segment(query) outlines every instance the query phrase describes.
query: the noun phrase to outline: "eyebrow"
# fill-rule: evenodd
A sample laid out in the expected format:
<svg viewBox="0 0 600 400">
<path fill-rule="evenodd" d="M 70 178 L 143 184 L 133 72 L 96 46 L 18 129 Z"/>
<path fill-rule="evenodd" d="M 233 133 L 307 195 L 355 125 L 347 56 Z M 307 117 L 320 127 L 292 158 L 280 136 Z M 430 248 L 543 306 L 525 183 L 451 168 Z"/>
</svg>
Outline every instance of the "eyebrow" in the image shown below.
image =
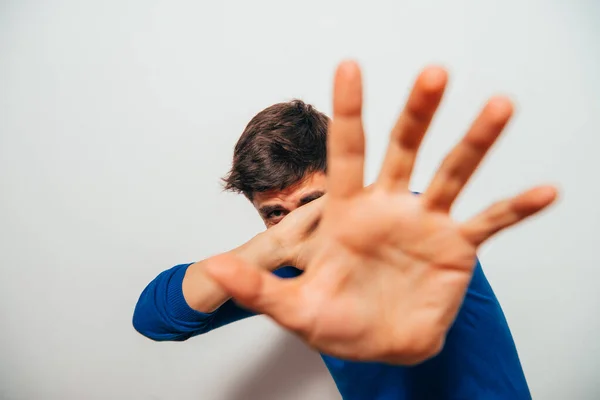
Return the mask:
<svg viewBox="0 0 600 400">
<path fill-rule="evenodd" d="M 276 211 L 288 211 L 286 208 L 278 204 L 268 205 L 264 206 L 259 209 L 259 213 L 265 217 L 267 217 L 271 212 Z M 322 191 L 315 191 L 301 198 L 298 203 L 298 206 L 302 206 L 323 196 L 326 193 Z"/>
<path fill-rule="evenodd" d="M 301 206 L 306 204 L 321 197 L 325 194 L 323 191 L 316 191 L 314 192 L 309 194 L 305 196 L 300 200 L 298 205 Z"/>
</svg>

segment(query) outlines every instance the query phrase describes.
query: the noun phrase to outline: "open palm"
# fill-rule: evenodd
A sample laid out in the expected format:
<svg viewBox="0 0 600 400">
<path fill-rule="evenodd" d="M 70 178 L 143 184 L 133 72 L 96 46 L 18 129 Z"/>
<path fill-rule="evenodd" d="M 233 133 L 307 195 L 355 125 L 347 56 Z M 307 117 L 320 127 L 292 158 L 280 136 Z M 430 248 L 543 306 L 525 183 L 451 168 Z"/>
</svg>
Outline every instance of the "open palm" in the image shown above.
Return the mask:
<svg viewBox="0 0 600 400">
<path fill-rule="evenodd" d="M 439 67 L 426 68 L 418 77 L 408 101 L 391 134 L 389 147 L 379 176 L 374 185 L 364 188 L 364 134 L 362 126 L 362 91 L 360 71 L 355 63 L 347 62 L 340 65 L 336 74 L 334 90 L 334 114 L 328 140 L 328 193 L 321 222 L 309 246 L 311 252 L 305 256 L 305 273 L 297 279 L 282 280 L 232 258 L 228 267 L 211 268 L 208 273 L 242 305 L 268 315 L 281 325 L 297 334 L 320 352 L 347 359 L 413 364 L 431 357 L 441 350 L 447 332 L 457 314 L 472 276 L 478 246 L 495 233 L 543 209 L 555 199 L 557 193 L 553 187 L 537 187 L 513 198 L 496 204 L 466 222 L 457 222 L 449 216 L 451 206 L 511 116 L 512 106 L 509 100 L 499 97 L 491 98 L 463 139 L 445 159 L 425 193 L 417 197 L 409 191 L 409 182 L 419 146 L 441 100 L 447 80 L 447 73 Z"/>
</svg>

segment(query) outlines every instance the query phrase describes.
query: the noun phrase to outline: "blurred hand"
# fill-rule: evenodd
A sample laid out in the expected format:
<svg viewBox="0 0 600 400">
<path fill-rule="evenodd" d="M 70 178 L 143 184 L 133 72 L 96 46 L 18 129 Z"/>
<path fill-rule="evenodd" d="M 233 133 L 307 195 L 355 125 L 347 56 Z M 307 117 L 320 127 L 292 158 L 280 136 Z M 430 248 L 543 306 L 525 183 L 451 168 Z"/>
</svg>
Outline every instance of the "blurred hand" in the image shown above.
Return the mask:
<svg viewBox="0 0 600 400">
<path fill-rule="evenodd" d="M 364 136 L 361 119 L 362 90 L 360 69 L 354 62 L 340 64 L 336 74 L 334 90 L 334 113 L 328 141 L 328 194 L 320 223 L 311 241 L 311 251 L 304 260 L 306 272 L 297 279 L 280 279 L 232 257 L 226 267 L 210 268 L 207 272 L 242 305 L 268 315 L 282 326 L 294 332 L 320 352 L 347 359 L 405 364 L 418 363 L 437 354 L 443 347 L 445 336 L 456 316 L 473 273 L 477 248 L 494 234 L 547 207 L 557 196 L 553 187 L 538 187 L 496 204 L 465 222 L 457 222 L 449 216 L 451 206 L 512 115 L 513 109 L 510 101 L 502 96 L 490 99 L 462 140 L 446 157 L 426 191 L 419 197 L 409 192 L 409 182 L 419 146 L 441 100 L 447 81 L 447 73 L 439 67 L 427 67 L 418 77 L 405 107 L 392 131 L 386 156 L 377 181 L 368 189 L 363 186 L 364 154 Z"/>
</svg>

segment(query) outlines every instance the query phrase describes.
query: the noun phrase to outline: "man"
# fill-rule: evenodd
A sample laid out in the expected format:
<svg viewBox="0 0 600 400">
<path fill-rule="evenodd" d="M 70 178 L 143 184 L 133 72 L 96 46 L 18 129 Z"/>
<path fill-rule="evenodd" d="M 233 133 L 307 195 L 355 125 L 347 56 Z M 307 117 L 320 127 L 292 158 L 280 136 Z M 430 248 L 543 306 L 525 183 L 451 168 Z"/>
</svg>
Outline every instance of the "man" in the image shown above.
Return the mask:
<svg viewBox="0 0 600 400">
<path fill-rule="evenodd" d="M 333 121 L 300 101 L 276 104 L 252 118 L 235 147 L 232 170 L 225 180 L 227 189 L 243 193 L 258 210 L 268 229 L 237 249 L 196 263 L 179 265 L 160 274 L 141 294 L 132 322 L 140 333 L 155 340 L 184 340 L 257 313 L 266 314 L 320 352 L 344 399 L 526 399 L 531 398 L 512 338 L 500 306 L 476 258 L 476 248 L 495 233 L 547 207 L 557 195 L 552 187 L 540 187 L 499 203 L 462 224 L 449 217 L 452 204 L 513 113 L 510 101 L 501 97 L 490 99 L 464 138 L 446 158 L 427 190 L 419 197 L 409 191 L 409 180 L 419 146 L 441 99 L 448 79 L 444 69 L 429 66 L 420 74 L 394 129 L 380 175 L 372 186 L 363 187 L 364 139 L 361 120 L 362 94 L 360 70 L 353 61 L 340 64 L 335 77 Z"/>
</svg>

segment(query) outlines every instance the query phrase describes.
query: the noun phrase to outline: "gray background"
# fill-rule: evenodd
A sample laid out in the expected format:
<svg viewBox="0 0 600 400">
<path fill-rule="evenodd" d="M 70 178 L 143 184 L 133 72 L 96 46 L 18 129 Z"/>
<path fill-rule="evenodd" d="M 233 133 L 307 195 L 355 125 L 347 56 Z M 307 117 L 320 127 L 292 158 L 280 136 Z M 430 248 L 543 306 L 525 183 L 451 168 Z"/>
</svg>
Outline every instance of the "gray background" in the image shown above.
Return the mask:
<svg viewBox="0 0 600 400">
<path fill-rule="evenodd" d="M 444 153 L 455 143 L 488 96 L 499 91 L 514 97 L 520 112 L 469 187 L 455 212 L 462 219 L 494 201 L 538 183 L 555 182 L 564 194 L 554 210 L 494 239 L 480 250 L 484 268 L 506 311 L 535 399 L 599 399 L 598 235 L 600 91 L 600 4 L 596 1 L 471 0 L 331 1 L 180 1 L 154 1 L 0 1 L 0 336 L 0 399 L 339 399 L 336 388 L 317 355 L 263 317 L 250 319 L 183 343 L 154 343 L 138 335 L 131 326 L 132 309 L 143 287 L 161 271 L 179 263 L 194 261 L 241 244 L 263 228 L 245 199 L 220 192 L 218 178 L 227 171 L 235 141 L 253 114 L 275 102 L 301 97 L 329 114 L 332 76 L 338 60 L 354 57 L 364 66 L 369 181 L 376 177 L 389 131 L 418 70 L 430 61 L 448 66 L 452 78 L 447 97 L 421 153 L 412 189 L 423 190 Z"/>
</svg>

